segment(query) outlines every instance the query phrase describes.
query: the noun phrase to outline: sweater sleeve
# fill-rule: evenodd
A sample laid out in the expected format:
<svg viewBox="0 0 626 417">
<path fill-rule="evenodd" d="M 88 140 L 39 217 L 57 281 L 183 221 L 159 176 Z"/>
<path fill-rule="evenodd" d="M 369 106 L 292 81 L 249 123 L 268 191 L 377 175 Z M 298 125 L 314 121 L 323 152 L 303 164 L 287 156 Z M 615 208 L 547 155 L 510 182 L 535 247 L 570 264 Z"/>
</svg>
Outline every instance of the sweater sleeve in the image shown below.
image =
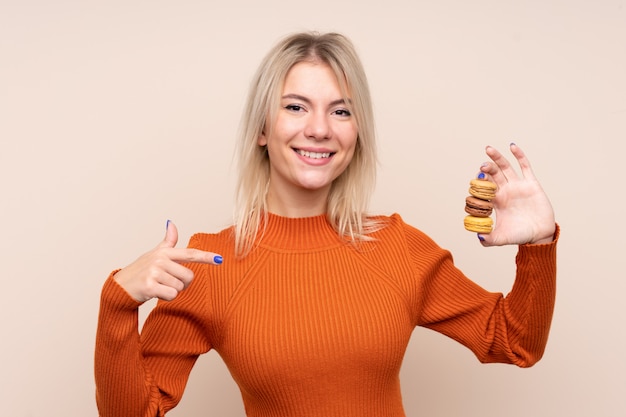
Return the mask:
<svg viewBox="0 0 626 417">
<path fill-rule="evenodd" d="M 140 304 L 133 300 L 113 278 L 114 272 L 107 279 L 102 289 L 95 348 L 95 362 L 96 400 L 100 417 L 113 417 L 130 416 L 153 417 L 157 416 L 158 400 L 158 388 L 153 385 L 148 372 L 145 368 L 141 352 L 140 337 L 138 331 L 138 308 Z"/>
<path fill-rule="evenodd" d="M 453 265 L 451 253 L 437 247 L 434 243 L 424 243 L 424 237 L 414 229 L 406 234 L 413 264 L 425 275 L 419 293 L 418 325 L 435 330 L 456 340 L 471 349 L 482 363 L 498 362 L 514 364 L 521 367 L 530 367 L 542 358 L 546 346 L 555 303 L 556 281 L 556 247 L 560 229 L 557 224 L 554 241 L 550 244 L 536 245 L 520 245 L 516 258 L 516 278 L 511 291 L 506 297 L 500 293 L 488 292 L 469 279 Z"/>
<path fill-rule="evenodd" d="M 185 265 L 192 269 L 195 277 L 191 285 L 170 302 L 159 301 L 146 320 L 140 335 L 138 328 L 138 304 L 113 278 L 113 272 L 103 286 L 96 339 L 95 359 L 96 399 L 100 417 L 149 417 L 162 416 L 180 401 L 189 375 L 198 355 L 211 349 L 206 323 L 204 264 Z"/>
</svg>

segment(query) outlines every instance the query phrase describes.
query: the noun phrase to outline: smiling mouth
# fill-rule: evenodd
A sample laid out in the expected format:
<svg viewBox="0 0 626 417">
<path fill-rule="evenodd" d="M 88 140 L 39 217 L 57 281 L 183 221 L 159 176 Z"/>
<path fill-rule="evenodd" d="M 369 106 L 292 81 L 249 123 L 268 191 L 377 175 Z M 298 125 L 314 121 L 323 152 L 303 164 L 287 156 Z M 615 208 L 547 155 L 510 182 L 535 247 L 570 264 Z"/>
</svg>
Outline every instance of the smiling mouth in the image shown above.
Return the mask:
<svg viewBox="0 0 626 417">
<path fill-rule="evenodd" d="M 323 153 L 319 152 L 311 152 L 299 149 L 294 149 L 295 152 L 304 157 L 314 159 L 321 159 L 328 158 L 335 154 L 333 151 L 332 153 L 326 152 Z"/>
</svg>

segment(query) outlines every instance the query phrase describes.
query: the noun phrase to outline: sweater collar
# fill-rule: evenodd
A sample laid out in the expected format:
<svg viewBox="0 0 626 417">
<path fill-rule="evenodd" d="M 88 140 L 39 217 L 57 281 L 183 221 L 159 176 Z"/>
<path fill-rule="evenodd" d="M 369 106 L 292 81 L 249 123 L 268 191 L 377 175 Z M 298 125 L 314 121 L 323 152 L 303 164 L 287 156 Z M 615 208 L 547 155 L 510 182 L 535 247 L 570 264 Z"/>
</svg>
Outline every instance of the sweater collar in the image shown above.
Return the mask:
<svg viewBox="0 0 626 417">
<path fill-rule="evenodd" d="M 339 236 L 337 232 L 327 218 L 325 214 L 311 217 L 297 218 L 282 217 L 268 212 L 266 222 L 261 224 L 259 231 L 259 244 L 264 247 L 286 251 L 300 251 L 307 250 L 324 249 L 341 245 L 345 243 Z"/>
</svg>

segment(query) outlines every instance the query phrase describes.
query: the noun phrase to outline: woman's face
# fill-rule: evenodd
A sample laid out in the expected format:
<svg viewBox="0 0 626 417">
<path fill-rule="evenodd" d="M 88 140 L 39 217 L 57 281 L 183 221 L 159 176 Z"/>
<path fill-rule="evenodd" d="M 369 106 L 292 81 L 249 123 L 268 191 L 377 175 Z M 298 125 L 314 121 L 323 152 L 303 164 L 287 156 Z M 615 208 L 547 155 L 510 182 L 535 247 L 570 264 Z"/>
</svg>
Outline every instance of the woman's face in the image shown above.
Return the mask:
<svg viewBox="0 0 626 417">
<path fill-rule="evenodd" d="M 337 79 L 328 65 L 321 63 L 302 62 L 293 66 L 287 74 L 282 92 L 278 111 L 270 132 L 264 132 L 258 139 L 258 145 L 267 147 L 270 164 L 270 192 L 274 195 L 293 196 L 299 193 L 311 191 L 321 192 L 326 197 L 333 181 L 347 168 L 354 154 L 358 133 L 356 122 L 343 98 Z"/>
</svg>

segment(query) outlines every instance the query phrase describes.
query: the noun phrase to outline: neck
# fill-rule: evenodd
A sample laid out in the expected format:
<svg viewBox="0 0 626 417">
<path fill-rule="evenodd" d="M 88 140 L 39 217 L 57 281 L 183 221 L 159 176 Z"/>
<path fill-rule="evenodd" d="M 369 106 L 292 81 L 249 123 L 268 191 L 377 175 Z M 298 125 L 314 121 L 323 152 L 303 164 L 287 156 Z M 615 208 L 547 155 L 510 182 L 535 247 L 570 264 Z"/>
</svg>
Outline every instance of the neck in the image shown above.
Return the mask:
<svg viewBox="0 0 626 417">
<path fill-rule="evenodd" d="M 284 193 L 278 192 L 270 187 L 267 197 L 268 211 L 274 214 L 285 217 L 297 218 L 318 216 L 326 213 L 327 207 L 327 201 L 329 189 L 311 190 L 303 190 L 299 192 L 294 192 Z"/>
</svg>

